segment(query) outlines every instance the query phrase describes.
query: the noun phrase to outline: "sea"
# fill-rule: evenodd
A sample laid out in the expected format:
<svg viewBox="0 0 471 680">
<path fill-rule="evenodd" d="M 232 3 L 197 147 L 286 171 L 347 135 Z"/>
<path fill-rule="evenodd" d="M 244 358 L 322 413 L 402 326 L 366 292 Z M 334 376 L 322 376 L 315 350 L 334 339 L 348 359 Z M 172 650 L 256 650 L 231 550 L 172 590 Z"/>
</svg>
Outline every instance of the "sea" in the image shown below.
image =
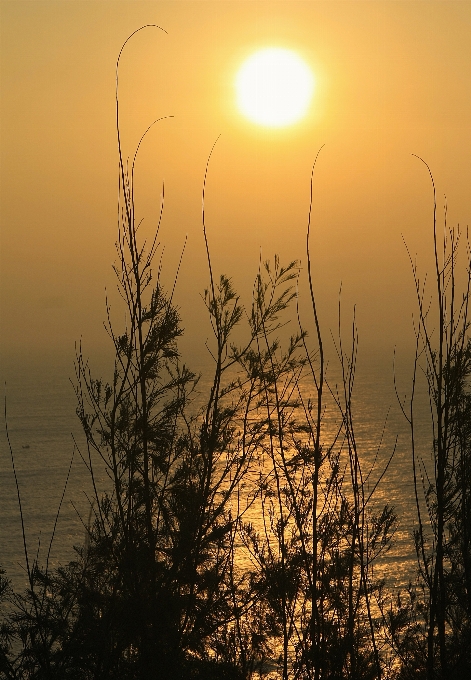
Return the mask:
<svg viewBox="0 0 471 680">
<path fill-rule="evenodd" d="M 76 413 L 75 374 L 72 357 L 55 357 L 50 355 L 42 357 L 6 357 L 2 363 L 1 373 L 3 390 L 2 427 L 0 434 L 0 564 L 16 589 L 23 589 L 27 583 L 25 547 L 30 564 L 35 560 L 51 569 L 74 559 L 76 548 L 84 543 L 93 497 L 85 439 Z M 412 536 L 416 523 L 416 513 L 412 469 L 411 436 L 409 425 L 401 410 L 400 400 L 408 410 L 412 379 L 413 357 L 404 355 L 396 359 L 394 369 L 392 355 L 366 353 L 359 355 L 353 391 L 352 408 L 356 442 L 364 477 L 368 476 L 369 489 L 376 488 L 370 504 L 379 509 L 386 503 L 395 507 L 398 517 L 398 525 L 391 550 L 381 561 L 380 568 L 390 586 L 402 590 L 415 577 L 417 565 Z M 426 383 L 419 380 L 416 393 L 416 443 L 418 453 L 427 465 L 431 463 L 432 435 Z M 335 356 L 327 364 L 327 379 L 333 391 L 341 376 Z M 109 482 L 104 466 L 95 460 L 95 473 L 100 492 L 106 489 Z M 199 398 L 204 399 L 210 381 L 202 369 Z M 329 433 L 329 419 L 327 414 L 324 435 L 326 442 L 333 433 L 334 419 Z M 113 361 L 101 360 L 104 378 Z M 313 388 L 306 378 L 306 393 Z M 376 486 L 389 460 L 387 471 Z"/>
</svg>

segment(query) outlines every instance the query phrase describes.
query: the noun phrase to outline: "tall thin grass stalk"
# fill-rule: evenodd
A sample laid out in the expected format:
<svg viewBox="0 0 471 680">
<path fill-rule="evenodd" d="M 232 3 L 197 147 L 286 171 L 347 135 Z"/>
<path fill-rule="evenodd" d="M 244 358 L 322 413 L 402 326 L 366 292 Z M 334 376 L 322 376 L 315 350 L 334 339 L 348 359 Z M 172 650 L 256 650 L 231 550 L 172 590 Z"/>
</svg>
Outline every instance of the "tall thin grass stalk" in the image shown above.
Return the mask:
<svg viewBox="0 0 471 680">
<path fill-rule="evenodd" d="M 435 182 L 430 168 L 422 158 L 416 157 L 425 165 L 430 178 L 433 194 L 433 233 L 435 293 L 428 299 L 426 281 L 419 278 L 417 265 L 407 247 L 417 297 L 416 346 L 411 395 L 408 410 L 402 407 L 411 431 L 412 462 L 417 522 L 415 541 L 420 586 L 423 592 L 422 619 L 425 633 L 424 646 L 419 643 L 409 664 L 425 663 L 427 680 L 449 677 L 450 672 L 457 673 L 463 662 L 461 653 L 457 653 L 453 646 L 464 640 L 454 620 L 458 612 L 455 608 L 456 588 L 453 574 L 462 573 L 469 561 L 468 547 L 458 559 L 453 547 L 458 526 L 469 536 L 462 513 L 468 488 L 465 469 L 458 461 L 468 460 L 468 445 L 461 436 L 467 427 L 469 414 L 467 408 L 470 370 L 469 311 L 471 284 L 471 262 L 469 242 L 466 250 L 467 260 L 464 270 L 464 287 L 459 295 L 457 279 L 457 262 L 461 234 L 459 230 L 448 227 L 445 203 L 443 242 L 439 243 L 437 220 L 437 203 Z M 418 453 L 415 416 L 418 373 L 423 373 L 428 387 L 433 444 L 431 468 Z M 461 609 L 463 632 L 468 629 L 471 610 Z"/>
</svg>

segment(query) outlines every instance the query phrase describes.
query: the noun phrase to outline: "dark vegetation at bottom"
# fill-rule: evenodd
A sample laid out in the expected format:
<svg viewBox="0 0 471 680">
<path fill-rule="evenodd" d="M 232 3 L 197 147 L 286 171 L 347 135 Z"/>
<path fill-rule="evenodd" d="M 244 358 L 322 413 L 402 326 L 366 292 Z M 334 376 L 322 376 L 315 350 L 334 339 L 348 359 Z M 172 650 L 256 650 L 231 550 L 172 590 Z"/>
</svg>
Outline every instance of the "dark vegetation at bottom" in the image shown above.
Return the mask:
<svg viewBox="0 0 471 680">
<path fill-rule="evenodd" d="M 203 232 L 208 255 L 209 283 L 204 299 L 214 335 L 209 348 L 214 361 L 213 377 L 203 407 L 195 408 L 198 379 L 181 361 L 177 343 L 182 331 L 178 312 L 152 268 L 159 233 L 147 249 L 137 243 L 132 172 L 128 174 L 119 145 L 120 191 L 117 279 L 127 310 L 127 328 L 116 334 L 108 316 L 108 330 L 115 352 L 114 373 L 109 383 L 93 377 L 79 347 L 76 364 L 77 411 L 87 441 L 82 457 L 89 470 L 94 490 L 85 544 L 77 549 L 76 560 L 55 570 L 31 560 L 24 549 L 29 586 L 25 593 L 14 593 L 4 575 L 0 583 L 2 614 L 0 633 L 0 675 L 7 680 L 248 680 L 257 678 L 347 680 L 463 680 L 471 675 L 471 345 L 467 335 L 470 267 L 467 263 L 464 295 L 455 292 L 459 234 L 450 229 L 439 257 L 434 203 L 435 294 L 430 308 L 412 260 L 418 302 L 417 347 L 410 402 L 401 404 L 411 429 L 411 458 L 417 516 L 414 537 L 418 567 L 416 580 L 399 596 L 388 589 L 377 563 L 391 546 L 397 521 L 393 507 L 378 507 L 374 494 L 389 465 L 366 468 L 355 439 L 352 399 L 357 351 L 357 331 L 354 321 L 347 352 L 339 329 L 336 347 L 342 378 L 336 386 L 326 381 L 324 349 L 311 277 L 310 209 L 307 238 L 307 269 L 314 333 L 311 341 L 297 312 L 295 333 L 284 343 L 279 339 L 288 312 L 296 303 L 294 284 L 299 274 L 298 264 L 262 263 L 254 283 L 252 304 L 244 309 L 227 277 L 214 278 L 203 213 Z M 417 371 L 423 370 L 428 382 L 434 430 L 430 465 L 417 454 L 414 420 Z M 99 466 L 105 466 L 110 480 L 108 493 L 100 494 L 95 482 Z M 337 414 L 338 430 L 327 442 L 324 420 L 332 409 Z M 243 344 L 233 342 L 234 327 L 245 322 L 247 331 Z M 432 337 L 430 315 L 436 312 L 438 323 Z"/>
</svg>

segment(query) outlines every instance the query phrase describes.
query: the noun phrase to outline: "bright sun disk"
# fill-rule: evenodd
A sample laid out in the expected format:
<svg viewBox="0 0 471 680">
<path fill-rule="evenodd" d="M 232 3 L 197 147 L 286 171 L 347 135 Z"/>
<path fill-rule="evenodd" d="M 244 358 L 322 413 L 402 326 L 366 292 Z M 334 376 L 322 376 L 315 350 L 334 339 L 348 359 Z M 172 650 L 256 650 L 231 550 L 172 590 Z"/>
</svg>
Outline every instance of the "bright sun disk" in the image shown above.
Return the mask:
<svg viewBox="0 0 471 680">
<path fill-rule="evenodd" d="M 279 48 L 267 48 L 256 52 L 243 63 L 236 77 L 236 93 L 238 107 L 246 117 L 257 124 L 273 128 L 286 126 L 294 123 L 304 116 L 310 103 L 314 87 L 314 77 L 306 63 L 293 51 Z"/>
</svg>

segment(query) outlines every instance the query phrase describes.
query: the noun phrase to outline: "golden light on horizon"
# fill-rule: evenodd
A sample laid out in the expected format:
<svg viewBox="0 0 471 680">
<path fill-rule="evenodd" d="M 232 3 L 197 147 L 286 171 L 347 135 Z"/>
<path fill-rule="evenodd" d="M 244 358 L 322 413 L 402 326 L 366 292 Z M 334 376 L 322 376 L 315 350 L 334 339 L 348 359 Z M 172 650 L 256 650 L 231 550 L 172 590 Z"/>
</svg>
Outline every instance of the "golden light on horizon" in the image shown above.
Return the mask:
<svg viewBox="0 0 471 680">
<path fill-rule="evenodd" d="M 236 81 L 236 96 L 239 109 L 251 121 L 262 126 L 274 128 L 283 127 L 296 123 L 307 113 L 314 89 L 314 77 L 308 65 L 293 51 L 280 48 L 265 48 L 254 53 L 243 63 L 237 74 Z"/>
</svg>

